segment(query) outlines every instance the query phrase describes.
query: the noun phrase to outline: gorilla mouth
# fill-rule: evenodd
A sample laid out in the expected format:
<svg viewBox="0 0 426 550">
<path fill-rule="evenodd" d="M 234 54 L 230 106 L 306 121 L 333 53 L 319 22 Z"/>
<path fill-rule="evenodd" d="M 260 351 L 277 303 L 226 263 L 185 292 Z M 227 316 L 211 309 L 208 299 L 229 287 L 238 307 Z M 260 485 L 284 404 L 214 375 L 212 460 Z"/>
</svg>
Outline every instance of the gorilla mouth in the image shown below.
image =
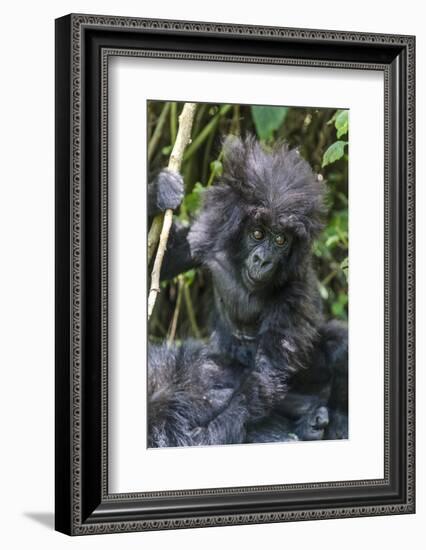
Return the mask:
<svg viewBox="0 0 426 550">
<path fill-rule="evenodd" d="M 322 439 L 325 433 L 325 429 L 321 427 L 315 425 L 311 425 L 310 428 L 311 436 L 315 438 L 316 439 Z"/>
<path fill-rule="evenodd" d="M 319 433 L 324 432 L 324 428 L 316 425 L 311 425 L 310 427 L 312 432 L 317 433 Z"/>
<path fill-rule="evenodd" d="M 243 271 L 243 277 L 244 281 L 249 288 L 258 287 L 263 286 L 268 283 L 271 277 L 260 274 L 256 274 L 250 273 L 250 270 L 246 267 Z"/>
</svg>

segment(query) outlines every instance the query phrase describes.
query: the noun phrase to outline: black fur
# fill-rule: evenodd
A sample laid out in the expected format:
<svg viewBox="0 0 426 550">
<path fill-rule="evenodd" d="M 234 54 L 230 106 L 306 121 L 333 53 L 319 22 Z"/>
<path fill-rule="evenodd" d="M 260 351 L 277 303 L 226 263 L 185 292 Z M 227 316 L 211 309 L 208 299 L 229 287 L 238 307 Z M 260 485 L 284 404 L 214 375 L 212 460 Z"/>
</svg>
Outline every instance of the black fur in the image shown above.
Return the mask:
<svg viewBox="0 0 426 550">
<path fill-rule="evenodd" d="M 181 203 L 184 195 L 184 185 L 182 176 L 180 174 L 167 169 L 163 169 L 148 186 L 148 226 L 150 227 L 154 216 L 168 209 L 177 210 Z M 189 244 L 187 238 L 189 227 L 182 226 L 181 224 L 174 222 L 169 235 L 168 244 L 163 263 L 161 273 L 161 280 L 171 279 L 178 274 L 186 271 L 198 265 L 191 256 Z"/>
<path fill-rule="evenodd" d="M 344 370 L 336 372 L 336 366 L 343 364 L 347 351 L 347 340 L 342 326 L 335 322 L 324 324 L 321 330 L 322 343 L 310 368 L 300 372 L 292 381 L 286 397 L 272 415 L 256 422 L 251 421 L 245 404 L 235 398 L 251 369 L 233 364 L 226 364 L 222 358 L 213 355 L 209 347 L 194 341 L 186 341 L 181 346 L 149 345 L 149 406 L 148 415 L 149 423 L 148 446 L 153 447 L 162 447 L 238 443 L 262 443 L 267 442 L 347 438 L 347 400 L 345 414 L 345 392 L 340 393 Z M 337 402 L 341 403 L 338 409 L 334 408 Z"/>
<path fill-rule="evenodd" d="M 277 414 L 291 421 L 289 429 L 301 440 L 336 439 L 346 439 L 348 435 L 348 388 L 347 363 L 348 343 L 346 327 L 335 321 L 330 321 L 322 325 L 320 329 L 320 340 L 309 368 L 302 370 L 295 375 L 291 382 L 289 391 L 286 397 L 277 408 Z M 280 428 L 273 419 L 272 423 L 278 437 Z M 267 420 L 263 423 L 268 426 L 267 431 L 272 432 Z M 266 437 L 263 433 L 262 440 Z M 258 427 L 255 433 L 259 433 Z"/>
<path fill-rule="evenodd" d="M 155 215 L 168 209 L 172 209 L 174 210 L 180 206 L 184 195 L 184 186 L 182 176 L 178 173 L 165 169 L 164 168 L 156 177 L 152 183 L 148 187 L 148 216 L 149 220 Z"/>
<path fill-rule="evenodd" d="M 289 376 L 307 366 L 318 339 L 318 329 L 322 322 L 316 277 L 311 264 L 311 245 L 321 228 L 321 220 L 324 213 L 324 185 L 316 178 L 308 164 L 297 152 L 282 145 L 269 152 L 264 151 L 258 142 L 250 137 L 244 141 L 234 137 L 225 144 L 224 174 L 220 183 L 206 192 L 203 209 L 188 234 L 192 256 L 211 272 L 215 297 L 216 319 L 211 345 L 222 356 L 250 367 L 253 373 L 243 388 L 253 417 L 262 417 L 286 394 Z M 253 255 L 249 236 L 257 226 L 265 232 L 267 243 L 260 243 L 261 254 L 274 264 L 272 278 L 268 273 L 267 284 L 252 285 L 247 274 L 254 267 L 248 263 Z M 270 235 L 284 235 L 287 244 L 278 256 L 270 241 Z"/>
<path fill-rule="evenodd" d="M 180 346 L 150 345 L 148 355 L 148 447 L 166 447 L 234 443 L 242 443 L 245 437 L 244 422 L 247 417 L 246 409 L 233 398 L 246 374 L 244 367 L 228 365 L 210 353 L 210 349 L 199 342 L 188 340 Z"/>
</svg>

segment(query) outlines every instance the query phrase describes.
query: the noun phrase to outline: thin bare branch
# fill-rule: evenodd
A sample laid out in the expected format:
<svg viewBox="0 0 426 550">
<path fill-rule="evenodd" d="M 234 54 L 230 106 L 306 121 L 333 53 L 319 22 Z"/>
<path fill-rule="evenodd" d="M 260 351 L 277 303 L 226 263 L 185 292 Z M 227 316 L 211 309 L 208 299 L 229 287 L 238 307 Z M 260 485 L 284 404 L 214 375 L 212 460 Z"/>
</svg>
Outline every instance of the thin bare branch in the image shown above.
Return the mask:
<svg viewBox="0 0 426 550">
<path fill-rule="evenodd" d="M 179 117 L 179 127 L 176 139 L 169 161 L 168 169 L 179 173 L 182 162 L 185 147 L 189 144 L 191 136 L 191 132 L 196 105 L 195 103 L 186 103 Z M 161 267 L 167 245 L 168 238 L 173 219 L 173 210 L 167 209 L 164 214 L 163 222 L 157 252 L 152 270 L 150 291 L 148 298 L 148 320 L 150 317 L 154 307 L 157 295 L 160 291 L 160 277 Z M 148 242 L 153 242 L 153 236 L 149 231 Z"/>
</svg>

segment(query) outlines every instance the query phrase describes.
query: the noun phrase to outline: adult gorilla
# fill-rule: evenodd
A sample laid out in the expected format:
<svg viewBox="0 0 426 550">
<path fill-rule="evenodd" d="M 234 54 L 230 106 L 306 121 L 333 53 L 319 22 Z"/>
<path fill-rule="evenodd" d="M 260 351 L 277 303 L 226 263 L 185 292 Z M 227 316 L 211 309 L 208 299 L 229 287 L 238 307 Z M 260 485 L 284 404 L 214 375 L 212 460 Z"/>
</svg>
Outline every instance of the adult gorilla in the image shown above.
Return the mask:
<svg viewBox="0 0 426 550">
<path fill-rule="evenodd" d="M 200 342 L 188 340 L 179 345 L 149 345 L 149 366 L 148 391 L 150 398 L 148 404 L 148 447 L 160 447 L 242 443 L 256 443 L 347 438 L 347 389 L 341 387 L 343 380 L 341 374 L 345 372 L 347 345 L 344 329 L 331 321 L 323 325 L 321 331 L 321 345 L 316 348 L 315 360 L 310 367 L 297 374 L 291 382 L 289 392 L 272 414 L 253 422 L 243 401 L 234 399 L 250 372 L 249 368 L 235 362 L 229 363 L 222 357 L 212 355 L 210 347 Z M 334 336 L 340 332 L 340 344 L 336 345 Z"/>
</svg>

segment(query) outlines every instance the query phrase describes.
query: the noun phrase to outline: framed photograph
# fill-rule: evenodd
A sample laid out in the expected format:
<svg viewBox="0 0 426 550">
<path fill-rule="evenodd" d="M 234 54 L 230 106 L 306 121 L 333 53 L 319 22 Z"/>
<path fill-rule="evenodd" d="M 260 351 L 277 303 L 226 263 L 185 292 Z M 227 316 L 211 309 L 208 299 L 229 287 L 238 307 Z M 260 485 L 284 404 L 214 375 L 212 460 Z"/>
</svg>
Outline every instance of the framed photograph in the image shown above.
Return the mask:
<svg viewBox="0 0 426 550">
<path fill-rule="evenodd" d="M 415 513 L 414 387 L 414 331 L 415 39 L 411 36 L 387 35 L 71 14 L 56 21 L 56 530 L 73 535 Z"/>
</svg>

